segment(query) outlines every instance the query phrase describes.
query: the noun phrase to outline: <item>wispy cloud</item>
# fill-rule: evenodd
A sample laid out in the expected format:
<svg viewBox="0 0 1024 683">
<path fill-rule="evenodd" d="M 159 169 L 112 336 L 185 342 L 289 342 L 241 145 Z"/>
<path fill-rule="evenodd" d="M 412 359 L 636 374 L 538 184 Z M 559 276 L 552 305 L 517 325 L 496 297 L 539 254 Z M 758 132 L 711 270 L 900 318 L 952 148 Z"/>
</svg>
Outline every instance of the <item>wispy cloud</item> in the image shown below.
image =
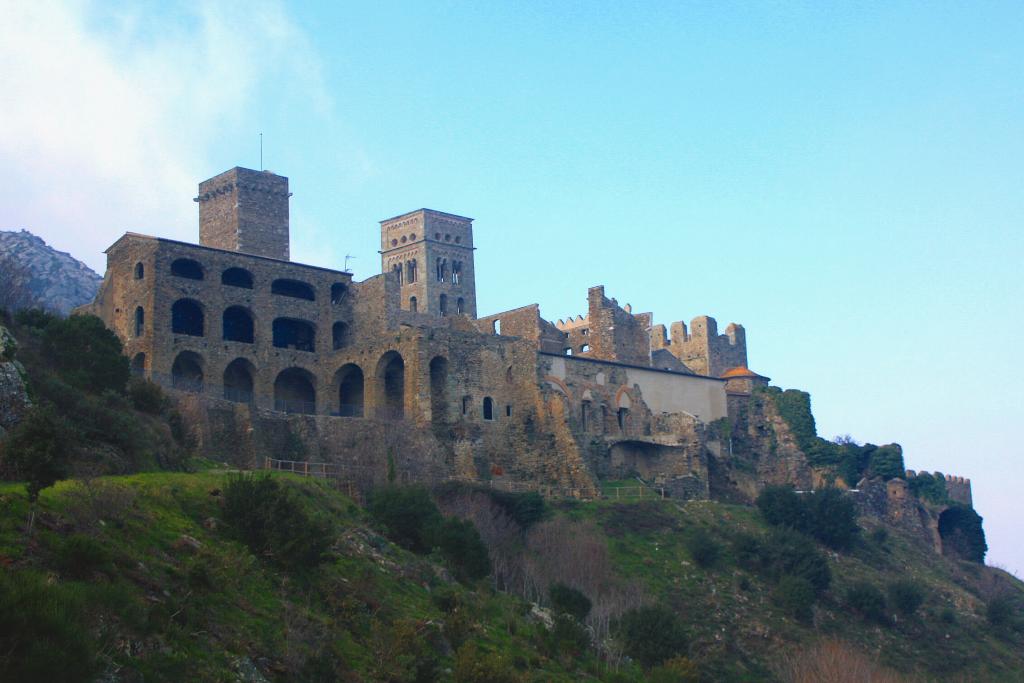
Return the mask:
<svg viewBox="0 0 1024 683">
<path fill-rule="evenodd" d="M 61 249 L 68 250 L 102 273 L 102 250 L 127 229 L 191 240 L 196 236 L 196 212 L 191 201 L 200 172 L 210 170 L 207 156 L 218 134 L 242 122 L 244 112 L 256 106 L 262 84 L 269 79 L 285 84 L 308 107 L 327 120 L 333 116 L 331 99 L 323 85 L 320 63 L 302 32 L 280 4 L 274 2 L 210 3 L 153 10 L 119 10 L 84 2 L 57 3 L 37 0 L 0 5 L 0 162 L 4 169 L 0 192 L 0 229 L 28 228 Z"/>
</svg>

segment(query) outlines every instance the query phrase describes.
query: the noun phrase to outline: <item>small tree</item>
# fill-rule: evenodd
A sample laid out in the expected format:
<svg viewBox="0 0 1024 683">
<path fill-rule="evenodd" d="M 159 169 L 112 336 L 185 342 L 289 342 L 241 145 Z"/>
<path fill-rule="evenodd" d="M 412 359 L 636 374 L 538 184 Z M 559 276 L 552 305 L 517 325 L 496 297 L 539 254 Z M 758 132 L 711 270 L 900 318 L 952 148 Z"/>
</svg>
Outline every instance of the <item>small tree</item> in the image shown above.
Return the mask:
<svg viewBox="0 0 1024 683">
<path fill-rule="evenodd" d="M 122 344 L 116 335 L 108 329 L 100 319 L 91 315 L 76 315 L 62 320 L 57 320 L 47 325 L 43 332 L 44 347 L 47 355 L 67 383 L 83 390 L 98 393 L 108 390 L 123 393 L 130 374 L 129 360 L 122 354 Z"/>
<path fill-rule="evenodd" d="M 556 611 L 573 616 L 576 620 L 581 621 L 586 618 L 590 611 L 592 606 L 590 599 L 580 591 L 561 583 L 554 583 L 549 588 L 549 594 L 552 606 Z"/>
<path fill-rule="evenodd" d="M 684 542 L 687 550 L 694 561 L 698 566 L 705 569 L 714 565 L 718 560 L 720 553 L 720 547 L 705 529 L 698 527 L 688 534 Z"/>
<path fill-rule="evenodd" d="M 808 512 L 807 507 L 799 495 L 789 486 L 769 486 L 762 491 L 756 500 L 756 504 L 766 522 L 774 526 L 784 526 L 803 531 L 808 525 Z"/>
<path fill-rule="evenodd" d="M 843 550 L 851 547 L 859 531 L 856 521 L 856 512 L 852 502 L 837 489 L 828 488 L 815 493 L 807 503 L 809 511 L 809 530 L 818 540 L 834 549 Z"/>
<path fill-rule="evenodd" d="M 18 478 L 25 480 L 30 507 L 28 529 L 31 534 L 34 521 L 37 500 L 41 491 L 69 475 L 71 452 L 74 443 L 72 429 L 65 420 L 54 413 L 51 408 L 43 407 L 34 410 L 13 430 L 3 444 L 3 464 L 13 469 Z"/>
<path fill-rule="evenodd" d="M 849 607 L 860 614 L 866 619 L 880 623 L 886 623 L 886 616 L 885 612 L 886 604 L 885 597 L 875 585 L 865 581 L 857 581 L 846 591 L 846 602 Z"/>
<path fill-rule="evenodd" d="M 806 578 L 790 576 L 784 576 L 780 580 L 776 590 L 776 599 L 780 606 L 787 614 L 801 622 L 806 623 L 811 621 L 813 614 L 812 608 L 816 598 L 815 588 Z"/>
<path fill-rule="evenodd" d="M 624 653 L 649 668 L 683 653 L 687 645 L 687 640 L 681 623 L 677 615 L 667 608 L 659 605 L 650 605 L 630 610 L 623 614 L 618 625 L 617 634 L 623 645 Z"/>
<path fill-rule="evenodd" d="M 920 607 L 924 603 L 925 593 L 918 583 L 910 579 L 902 579 L 889 583 L 888 592 L 890 604 L 901 614 L 906 617 L 912 616 Z"/>
<path fill-rule="evenodd" d="M 890 444 L 878 448 L 871 454 L 870 465 L 870 472 L 872 476 L 881 477 L 886 480 L 905 477 L 905 469 L 902 450 L 900 444 Z"/>
</svg>

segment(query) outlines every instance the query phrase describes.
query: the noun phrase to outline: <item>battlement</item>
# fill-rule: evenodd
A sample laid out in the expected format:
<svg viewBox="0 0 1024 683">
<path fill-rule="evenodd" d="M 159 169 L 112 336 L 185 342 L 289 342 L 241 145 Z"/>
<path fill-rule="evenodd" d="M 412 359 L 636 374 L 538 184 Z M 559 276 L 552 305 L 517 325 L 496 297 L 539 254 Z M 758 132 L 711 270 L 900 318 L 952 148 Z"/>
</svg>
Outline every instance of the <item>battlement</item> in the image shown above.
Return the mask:
<svg viewBox="0 0 1024 683">
<path fill-rule="evenodd" d="M 745 330 L 742 325 L 731 323 L 726 327 L 723 335 L 718 333 L 717 321 L 712 317 L 704 315 L 693 318 L 688 327 L 683 321 L 673 322 L 668 329 L 662 324 L 651 327 L 651 349 L 664 349 L 669 351 L 695 373 L 710 376 L 718 377 L 731 368 L 747 366 L 747 358 Z"/>
<path fill-rule="evenodd" d="M 964 477 L 945 474 L 938 472 L 930 473 L 923 471 L 919 474 L 928 474 L 936 478 L 942 479 L 945 483 L 947 494 L 950 499 L 954 501 L 965 505 L 972 506 L 973 502 L 971 480 Z M 906 470 L 906 479 L 909 481 L 918 477 L 918 473 L 913 470 Z"/>
</svg>

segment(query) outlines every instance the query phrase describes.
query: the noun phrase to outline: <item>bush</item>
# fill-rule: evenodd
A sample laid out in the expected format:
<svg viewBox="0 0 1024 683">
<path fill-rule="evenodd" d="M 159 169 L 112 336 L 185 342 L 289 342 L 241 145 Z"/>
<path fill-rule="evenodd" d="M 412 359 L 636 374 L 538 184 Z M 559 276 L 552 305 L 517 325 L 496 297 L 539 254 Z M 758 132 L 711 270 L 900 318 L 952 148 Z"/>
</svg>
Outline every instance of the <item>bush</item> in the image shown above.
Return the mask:
<svg viewBox="0 0 1024 683">
<path fill-rule="evenodd" d="M 886 605 L 885 597 L 875 585 L 865 581 L 857 581 L 846 592 L 846 605 L 866 619 L 880 623 L 887 623 L 885 611 Z"/>
<path fill-rule="evenodd" d="M 806 501 L 809 512 L 807 516 L 810 522 L 809 532 L 817 539 L 833 549 L 842 550 L 851 548 L 859 530 L 856 520 L 856 511 L 852 502 L 837 489 L 827 488 L 817 492 Z"/>
<path fill-rule="evenodd" d="M 905 617 L 910 617 L 921 607 L 925 598 L 925 592 L 916 582 L 910 579 L 901 579 L 888 584 L 888 591 L 889 601 L 893 608 Z"/>
<path fill-rule="evenodd" d="M 964 505 L 956 504 L 940 514 L 938 528 L 942 541 L 944 552 L 951 552 L 963 559 L 982 564 L 987 550 L 987 545 L 982 524 L 983 518 L 972 508 Z"/>
<path fill-rule="evenodd" d="M 646 683 L 698 683 L 700 676 L 698 668 L 693 661 L 685 657 L 676 657 L 666 661 L 661 665 L 650 670 L 645 678 Z"/>
<path fill-rule="evenodd" d="M 133 378 L 128 385 L 128 395 L 134 409 L 153 415 L 160 415 L 169 405 L 169 400 L 159 385 L 144 378 Z"/>
<path fill-rule="evenodd" d="M 788 529 L 775 529 L 769 534 L 762 557 L 762 561 L 768 574 L 777 580 L 787 575 L 805 579 L 819 592 L 827 589 L 831 581 L 831 573 L 828 562 L 811 540 L 799 533 Z"/>
<path fill-rule="evenodd" d="M 90 638 L 89 630 L 80 620 L 85 611 L 78 594 L 63 584 L 50 585 L 41 577 L 29 573 L 6 570 L 0 573 L 0 680 L 13 681 L 91 681 L 95 670 L 94 654 L 98 649 Z"/>
<path fill-rule="evenodd" d="M 453 517 L 442 519 L 431 531 L 430 538 L 454 568 L 457 576 L 461 580 L 475 580 L 487 576 L 491 569 L 488 551 L 473 523 Z"/>
<path fill-rule="evenodd" d="M 813 607 L 816 597 L 815 587 L 805 578 L 790 576 L 783 576 L 780 580 L 776 589 L 775 596 L 780 607 L 790 616 L 804 623 L 809 623 L 813 616 Z"/>
<path fill-rule="evenodd" d="M 565 614 L 560 614 L 555 616 L 553 628 L 543 636 L 543 646 L 549 656 L 554 657 L 566 657 L 574 659 L 579 657 L 590 647 L 590 636 L 585 627 L 576 620 Z"/>
<path fill-rule="evenodd" d="M 687 550 L 691 557 L 698 566 L 705 569 L 714 565 L 717 561 L 720 555 L 720 547 L 705 529 L 698 527 L 686 536 L 684 543 Z"/>
<path fill-rule="evenodd" d="M 3 443 L 2 458 L 4 469 L 13 471 L 16 477 L 25 481 L 29 500 L 34 505 L 41 490 L 68 476 L 74 433 L 69 424 L 49 408 L 35 408 L 10 433 Z"/>
<path fill-rule="evenodd" d="M 525 531 L 544 518 L 546 509 L 543 497 L 537 492 L 516 493 L 489 489 L 487 491 L 493 501 L 497 504 Z"/>
<path fill-rule="evenodd" d="M 662 606 L 652 605 L 632 609 L 623 614 L 618 623 L 616 633 L 623 646 L 624 654 L 641 663 L 645 668 L 649 668 L 683 653 L 687 645 L 687 640 L 680 620 L 674 612 Z"/>
<path fill-rule="evenodd" d="M 425 488 L 417 486 L 408 487 L 388 487 L 374 492 L 369 505 L 369 510 L 374 517 L 384 525 L 387 534 L 391 540 L 408 549 L 421 554 L 429 553 L 433 545 L 429 533 L 440 524 L 441 518 L 440 512 Z"/>
<path fill-rule="evenodd" d="M 329 544 L 330 528 L 324 521 L 307 513 L 286 488 L 267 475 L 241 474 L 230 478 L 224 489 L 224 516 L 237 538 L 245 543 L 254 554 L 293 570 L 300 570 L 319 564 Z"/>
<path fill-rule="evenodd" d="M 43 329 L 43 345 L 47 356 L 67 383 L 80 389 L 100 393 L 106 390 L 122 393 L 130 376 L 129 360 L 122 354 L 122 345 L 118 337 L 106 327 L 100 319 L 91 315 L 75 315 L 68 318 L 52 321 Z"/>
<path fill-rule="evenodd" d="M 870 475 L 877 477 L 881 477 L 885 480 L 905 477 L 905 469 L 901 445 L 896 444 L 891 444 L 880 447 L 871 454 L 870 461 Z"/>
<path fill-rule="evenodd" d="M 14 320 L 18 325 L 39 330 L 43 330 L 51 324 L 60 320 L 57 316 L 40 308 L 20 309 L 14 314 Z"/>
<path fill-rule="evenodd" d="M 986 606 L 986 617 L 989 623 L 997 629 L 1002 630 L 1018 627 L 1018 607 L 1010 596 L 1005 594 L 996 596 L 989 601 Z"/>
<path fill-rule="evenodd" d="M 561 583 L 554 583 L 548 589 L 552 607 L 556 612 L 572 615 L 577 621 L 583 621 L 590 612 L 592 605 L 590 599 L 580 591 Z"/>
<path fill-rule="evenodd" d="M 453 675 L 455 683 L 519 683 L 521 678 L 508 661 L 506 657 L 499 653 L 491 653 L 483 651 L 477 644 L 470 642 L 459 648 L 455 656 Z"/>
<path fill-rule="evenodd" d="M 98 570 L 105 566 L 110 560 L 109 552 L 95 539 L 89 536 L 81 534 L 72 534 L 63 540 L 58 549 L 56 559 L 57 566 L 67 575 L 76 579 L 88 579 Z"/>
<path fill-rule="evenodd" d="M 940 472 L 933 476 L 930 472 L 921 472 L 915 477 L 908 479 L 908 486 L 912 493 L 919 498 L 941 505 L 949 503 L 949 499 L 944 476 Z"/>
<path fill-rule="evenodd" d="M 771 486 L 765 488 L 756 499 L 756 504 L 766 522 L 773 526 L 784 526 L 803 531 L 807 529 L 809 525 L 807 518 L 808 510 L 802 498 L 789 486 Z"/>
</svg>

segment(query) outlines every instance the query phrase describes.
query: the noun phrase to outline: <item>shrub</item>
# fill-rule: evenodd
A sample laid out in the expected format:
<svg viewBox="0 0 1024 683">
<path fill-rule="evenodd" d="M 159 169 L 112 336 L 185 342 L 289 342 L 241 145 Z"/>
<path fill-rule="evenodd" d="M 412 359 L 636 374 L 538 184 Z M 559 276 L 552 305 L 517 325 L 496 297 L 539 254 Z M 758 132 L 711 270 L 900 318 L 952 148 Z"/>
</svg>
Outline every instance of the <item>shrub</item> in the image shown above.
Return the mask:
<svg viewBox="0 0 1024 683">
<path fill-rule="evenodd" d="M 989 623 L 997 629 L 1004 630 L 1008 628 L 1015 628 L 1019 625 L 1017 623 L 1018 611 L 1017 606 L 1009 595 L 1003 594 L 992 598 L 986 605 L 986 617 Z"/>
<path fill-rule="evenodd" d="M 497 653 L 484 652 L 476 643 L 469 642 L 460 647 L 456 653 L 453 674 L 454 682 L 459 683 L 519 683 L 521 678 L 504 655 Z"/>
<path fill-rule="evenodd" d="M 622 644 L 624 653 L 648 668 L 679 655 L 686 649 L 687 641 L 681 622 L 674 612 L 662 606 L 651 605 L 632 609 L 624 613 L 618 622 L 616 633 Z"/>
<path fill-rule="evenodd" d="M 756 505 L 767 523 L 774 526 L 785 526 L 799 530 L 805 530 L 809 526 L 807 518 L 808 510 L 802 498 L 789 486 L 771 486 L 764 489 L 756 500 Z"/>
<path fill-rule="evenodd" d="M 940 514 L 938 528 L 942 541 L 944 552 L 950 552 L 966 560 L 979 563 L 984 563 L 984 558 L 987 551 L 987 545 L 982 524 L 983 518 L 972 508 L 964 505 L 956 504 Z"/>
<path fill-rule="evenodd" d="M 110 558 L 109 554 L 103 546 L 95 539 L 89 536 L 81 534 L 72 534 L 64 539 L 57 551 L 56 560 L 57 566 L 70 577 L 78 579 L 87 579 L 109 562 Z"/>
<path fill-rule="evenodd" d="M 475 580 L 489 575 L 491 567 L 487 548 L 472 522 L 452 517 L 448 517 L 439 522 L 430 532 L 430 541 L 438 547 L 454 568 L 457 576 L 461 580 Z"/>
<path fill-rule="evenodd" d="M 698 527 L 688 534 L 684 541 L 685 546 L 691 557 L 698 566 L 705 569 L 714 565 L 717 561 L 720 555 L 720 546 L 705 529 Z"/>
<path fill-rule="evenodd" d="M 865 581 L 858 581 L 846 590 L 846 605 L 866 619 L 880 623 L 886 623 L 885 609 L 886 605 L 885 597 L 875 585 Z"/>
<path fill-rule="evenodd" d="M 781 528 L 772 530 L 765 545 L 762 560 L 769 575 L 776 579 L 786 575 L 806 579 L 819 592 L 827 589 L 831 581 L 831 572 L 827 561 L 811 540 L 799 533 L 788 529 Z"/>
<path fill-rule="evenodd" d="M 834 549 L 843 550 L 851 547 L 859 531 L 856 521 L 856 511 L 851 501 L 836 488 L 826 488 L 809 497 L 807 504 L 809 512 L 807 516 L 810 522 L 810 533 L 821 542 Z"/>
<path fill-rule="evenodd" d="M 330 529 L 324 521 L 307 513 L 286 488 L 267 475 L 241 474 L 230 478 L 224 489 L 224 517 L 236 536 L 248 546 L 253 553 L 293 570 L 298 570 L 319 564 L 328 546 Z"/>
<path fill-rule="evenodd" d="M 870 472 L 872 476 L 881 477 L 885 480 L 904 477 L 906 473 L 901 446 L 897 444 L 890 444 L 880 447 L 871 454 L 870 461 Z"/>
<path fill-rule="evenodd" d="M 580 621 L 584 620 L 590 612 L 592 605 L 590 599 L 580 591 L 561 583 L 554 583 L 549 588 L 549 595 L 553 609 L 557 612 L 568 614 Z"/>
<path fill-rule="evenodd" d="M 776 587 L 775 596 L 780 607 L 790 616 L 804 623 L 809 623 L 813 615 L 812 608 L 816 598 L 815 587 L 806 578 L 790 576 L 783 576 Z"/>
<path fill-rule="evenodd" d="M 12 470 L 19 479 L 25 480 L 29 501 L 33 504 L 37 501 L 40 491 L 67 477 L 73 441 L 73 431 L 68 423 L 49 408 L 37 408 L 29 412 L 28 416 L 12 430 L 3 443 L 2 453 L 4 468 Z"/>
<path fill-rule="evenodd" d="M 571 658 L 578 658 L 590 647 L 590 637 L 585 627 L 576 620 L 565 614 L 560 614 L 555 616 L 553 628 L 545 634 L 543 645 L 549 656 L 556 657 L 561 656 Z"/>
<path fill-rule="evenodd" d="M 395 542 L 408 549 L 421 554 L 429 552 L 432 547 L 431 530 L 440 524 L 441 518 L 440 512 L 425 488 L 414 486 L 409 487 L 389 487 L 376 491 L 370 500 L 369 509 L 372 515 L 384 525 L 387 535 Z"/>
<path fill-rule="evenodd" d="M 908 617 L 913 615 L 923 603 L 925 598 L 925 593 L 918 583 L 910 579 L 902 579 L 890 583 L 887 590 L 890 603 L 894 609 L 904 616 Z"/>
<path fill-rule="evenodd" d="M 917 476 L 908 480 L 908 487 L 916 496 L 923 499 L 940 505 L 950 503 L 949 499 L 944 476 L 938 473 L 934 477 L 931 473 L 925 472 L 919 472 Z"/>
<path fill-rule="evenodd" d="M 546 508 L 543 497 L 536 492 L 517 493 L 488 489 L 488 493 L 493 501 L 501 507 L 523 530 L 527 530 L 535 524 L 543 519 L 546 513 Z"/>
<path fill-rule="evenodd" d="M 20 309 L 14 314 L 14 320 L 18 325 L 38 330 L 42 330 L 46 328 L 51 324 L 60 320 L 57 316 L 40 308 Z"/>
<path fill-rule="evenodd" d="M 158 384 L 143 378 L 133 378 L 128 385 L 128 395 L 134 409 L 153 415 L 159 415 L 168 407 L 169 401 L 166 395 Z"/>
<path fill-rule="evenodd" d="M 6 570 L 0 573 L 0 679 L 11 681 L 92 681 L 95 665 L 94 654 L 98 649 L 89 636 L 89 630 L 80 620 L 85 611 L 78 594 L 63 584 L 48 585 L 43 578 L 29 573 Z"/>
<path fill-rule="evenodd" d="M 52 321 L 43 329 L 43 344 L 47 356 L 67 383 L 80 389 L 97 392 L 111 390 L 119 393 L 123 392 L 130 375 L 129 361 L 122 353 L 122 344 L 116 335 L 108 329 L 100 319 L 91 315 L 75 315 L 65 319 Z"/>
</svg>

